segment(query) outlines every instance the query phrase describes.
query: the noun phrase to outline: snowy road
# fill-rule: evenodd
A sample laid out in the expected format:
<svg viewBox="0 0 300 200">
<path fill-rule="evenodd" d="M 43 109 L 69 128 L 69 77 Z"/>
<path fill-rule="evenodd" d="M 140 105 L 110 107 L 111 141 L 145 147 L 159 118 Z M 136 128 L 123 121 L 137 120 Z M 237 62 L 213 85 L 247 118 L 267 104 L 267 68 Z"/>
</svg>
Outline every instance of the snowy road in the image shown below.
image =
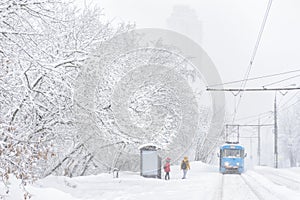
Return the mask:
<svg viewBox="0 0 300 200">
<path fill-rule="evenodd" d="M 281 186 L 284 186 L 292 190 L 299 191 L 300 191 L 300 174 L 296 173 L 290 173 L 286 171 L 283 170 L 269 169 L 260 168 L 255 171 L 270 179 L 273 183 L 274 183 Z"/>
<path fill-rule="evenodd" d="M 140 177 L 138 173 L 128 172 L 121 172 L 120 178 L 115 179 L 109 174 L 102 174 L 94 176 L 71 178 L 51 176 L 39 181 L 33 186 L 27 188 L 33 195 L 33 200 L 48 200 L 52 199 L 73 200 L 151 200 L 159 199 L 170 200 L 184 199 L 195 200 L 300 200 L 300 172 L 300 168 L 286 169 L 275 169 L 267 167 L 258 167 L 252 170 L 247 171 L 241 175 L 223 175 L 219 173 L 217 167 L 208 165 L 198 162 L 191 162 L 191 169 L 188 173 L 187 179 L 181 179 L 181 172 L 177 166 L 171 166 L 171 180 L 168 181 L 156 179 L 152 179 Z"/>
<path fill-rule="evenodd" d="M 253 188 L 245 178 L 239 175 L 224 175 L 223 178 L 224 179 L 223 181 L 222 188 L 223 190 L 220 200 L 227 199 L 246 199 L 257 200 L 261 200 L 264 198 L 261 198 L 260 194 L 254 189 Z"/>
<path fill-rule="evenodd" d="M 280 200 L 279 196 L 274 194 L 270 189 L 258 181 L 253 177 L 249 175 L 249 171 L 244 174 L 240 175 L 231 174 L 227 175 L 219 175 L 221 176 L 220 181 L 220 185 L 218 189 L 217 195 L 212 199 L 217 200 L 238 199 L 249 200 L 266 200 L 270 199 L 275 200 Z"/>
</svg>

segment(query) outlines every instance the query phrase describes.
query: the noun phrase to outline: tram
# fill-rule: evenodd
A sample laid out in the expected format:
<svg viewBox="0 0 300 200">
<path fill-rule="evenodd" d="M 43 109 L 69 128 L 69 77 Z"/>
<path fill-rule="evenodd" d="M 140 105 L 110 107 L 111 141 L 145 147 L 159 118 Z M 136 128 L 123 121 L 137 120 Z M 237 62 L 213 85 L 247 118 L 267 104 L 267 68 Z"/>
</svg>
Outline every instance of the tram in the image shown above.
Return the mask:
<svg viewBox="0 0 300 200">
<path fill-rule="evenodd" d="M 244 172 L 244 160 L 247 155 L 243 146 L 237 143 L 230 142 L 226 142 L 225 144 L 220 147 L 220 152 L 218 153 L 219 161 L 219 169 L 220 173 L 225 174 L 229 173 L 232 174 L 240 174 Z"/>
</svg>

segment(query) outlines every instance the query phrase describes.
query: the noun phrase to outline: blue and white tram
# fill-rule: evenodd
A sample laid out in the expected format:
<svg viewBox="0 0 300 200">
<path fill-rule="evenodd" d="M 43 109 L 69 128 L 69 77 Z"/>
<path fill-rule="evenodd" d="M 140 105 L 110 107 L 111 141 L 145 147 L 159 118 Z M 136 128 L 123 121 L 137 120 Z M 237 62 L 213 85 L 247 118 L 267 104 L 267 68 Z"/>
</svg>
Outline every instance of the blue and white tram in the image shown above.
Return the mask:
<svg viewBox="0 0 300 200">
<path fill-rule="evenodd" d="M 245 155 L 245 150 L 243 146 L 237 143 L 226 143 L 220 147 L 220 153 L 218 153 L 219 159 L 219 169 L 220 173 L 224 174 L 227 173 L 233 173 L 240 174 L 244 172 L 244 159 L 247 155 L 246 153 Z"/>
</svg>

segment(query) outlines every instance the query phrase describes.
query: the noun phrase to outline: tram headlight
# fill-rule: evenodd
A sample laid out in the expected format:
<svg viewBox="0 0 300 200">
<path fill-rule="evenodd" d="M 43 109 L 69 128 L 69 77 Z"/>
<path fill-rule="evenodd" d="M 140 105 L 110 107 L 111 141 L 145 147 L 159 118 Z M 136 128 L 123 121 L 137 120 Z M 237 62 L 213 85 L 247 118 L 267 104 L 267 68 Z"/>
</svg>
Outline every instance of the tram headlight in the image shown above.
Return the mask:
<svg viewBox="0 0 300 200">
<path fill-rule="evenodd" d="M 225 162 L 224 165 L 225 167 L 229 167 L 229 162 Z"/>
<path fill-rule="evenodd" d="M 240 164 L 240 163 L 236 163 L 238 167 Z"/>
</svg>

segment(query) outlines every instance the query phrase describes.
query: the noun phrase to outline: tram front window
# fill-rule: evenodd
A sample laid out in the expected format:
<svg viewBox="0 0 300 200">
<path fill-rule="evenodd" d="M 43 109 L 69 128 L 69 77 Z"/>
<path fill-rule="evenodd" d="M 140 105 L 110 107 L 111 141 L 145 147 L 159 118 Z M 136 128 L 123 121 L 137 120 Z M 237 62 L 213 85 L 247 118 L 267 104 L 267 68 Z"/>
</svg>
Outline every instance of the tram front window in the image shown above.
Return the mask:
<svg viewBox="0 0 300 200">
<path fill-rule="evenodd" d="M 223 156 L 226 157 L 242 157 L 241 150 L 235 149 L 224 149 L 224 153 Z"/>
</svg>

